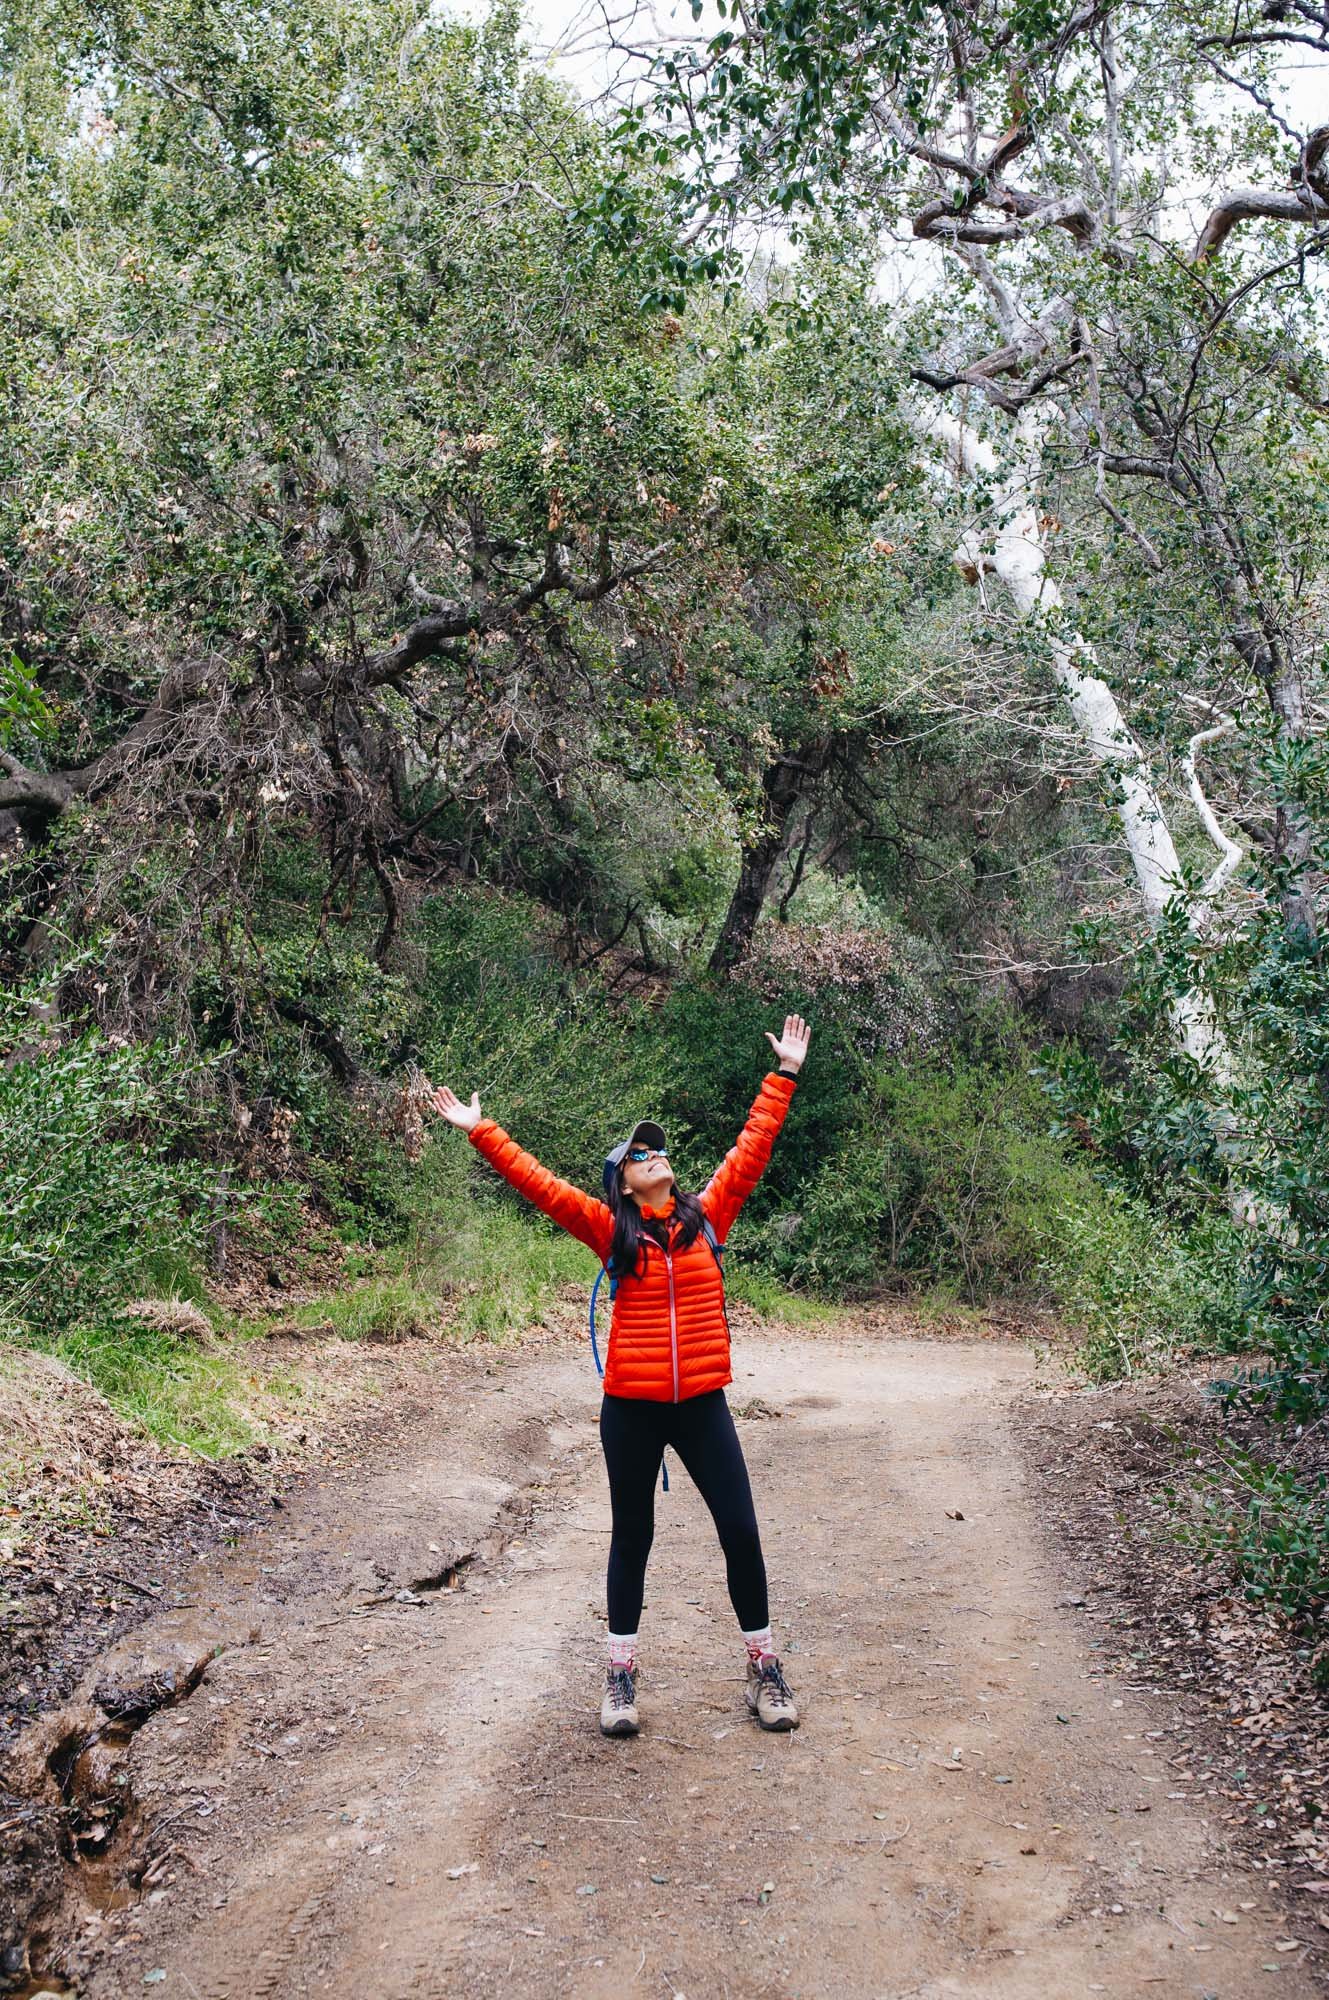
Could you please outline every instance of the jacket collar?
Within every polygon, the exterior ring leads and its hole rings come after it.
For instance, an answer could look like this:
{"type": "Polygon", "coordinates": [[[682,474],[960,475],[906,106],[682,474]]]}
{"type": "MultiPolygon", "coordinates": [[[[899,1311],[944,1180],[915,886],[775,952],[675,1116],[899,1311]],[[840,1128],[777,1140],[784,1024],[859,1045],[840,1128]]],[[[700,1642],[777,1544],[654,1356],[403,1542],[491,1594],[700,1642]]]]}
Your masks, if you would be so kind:
{"type": "Polygon", "coordinates": [[[664,1203],[658,1207],[643,1203],[640,1208],[640,1212],[643,1218],[648,1220],[659,1219],[667,1219],[673,1216],[676,1206],[675,1197],[671,1194],[664,1203]]]}

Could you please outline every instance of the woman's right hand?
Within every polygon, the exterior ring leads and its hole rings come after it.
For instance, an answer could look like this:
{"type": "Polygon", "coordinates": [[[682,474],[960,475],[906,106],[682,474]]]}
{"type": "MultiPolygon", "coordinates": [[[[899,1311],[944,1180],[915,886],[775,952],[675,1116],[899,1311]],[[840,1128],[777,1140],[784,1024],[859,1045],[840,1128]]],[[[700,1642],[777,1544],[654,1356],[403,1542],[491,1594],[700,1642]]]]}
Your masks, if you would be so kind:
{"type": "Polygon", "coordinates": [[[461,1130],[468,1132],[473,1131],[481,1120],[482,1116],[478,1091],[473,1093],[469,1106],[463,1103],[448,1086],[443,1086],[434,1091],[431,1101],[434,1110],[451,1124],[461,1130]]]}

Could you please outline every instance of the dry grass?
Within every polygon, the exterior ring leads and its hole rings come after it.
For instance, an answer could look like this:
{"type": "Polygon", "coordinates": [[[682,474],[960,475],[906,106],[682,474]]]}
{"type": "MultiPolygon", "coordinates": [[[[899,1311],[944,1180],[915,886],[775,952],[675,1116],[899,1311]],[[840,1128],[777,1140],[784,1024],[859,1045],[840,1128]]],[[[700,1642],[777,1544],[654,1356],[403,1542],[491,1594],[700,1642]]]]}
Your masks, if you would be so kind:
{"type": "Polygon", "coordinates": [[[43,1526],[94,1526],[103,1511],[98,1504],[110,1487],[112,1466],[133,1456],[138,1442],[128,1425],[115,1416],[106,1400],[54,1356],[22,1350],[0,1351],[0,1557],[8,1559],[43,1526]]]}

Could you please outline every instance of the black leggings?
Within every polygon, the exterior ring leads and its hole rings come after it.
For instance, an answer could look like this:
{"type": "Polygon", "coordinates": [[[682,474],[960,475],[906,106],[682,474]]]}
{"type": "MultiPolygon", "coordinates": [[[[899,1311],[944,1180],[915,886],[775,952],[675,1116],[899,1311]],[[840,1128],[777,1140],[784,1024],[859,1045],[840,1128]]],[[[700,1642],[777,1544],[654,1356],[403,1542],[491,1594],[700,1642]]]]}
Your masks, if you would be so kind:
{"type": "Polygon", "coordinates": [[[769,1619],[766,1573],[747,1469],[724,1392],[720,1388],[675,1404],[604,1395],[599,1426],[611,1489],[612,1531],[608,1566],[608,1629],[615,1634],[636,1633],[643,1603],[645,1572],[654,1534],[654,1494],[665,1446],[673,1447],[712,1513],[726,1561],[729,1595],[743,1632],[765,1629],[769,1619]]]}

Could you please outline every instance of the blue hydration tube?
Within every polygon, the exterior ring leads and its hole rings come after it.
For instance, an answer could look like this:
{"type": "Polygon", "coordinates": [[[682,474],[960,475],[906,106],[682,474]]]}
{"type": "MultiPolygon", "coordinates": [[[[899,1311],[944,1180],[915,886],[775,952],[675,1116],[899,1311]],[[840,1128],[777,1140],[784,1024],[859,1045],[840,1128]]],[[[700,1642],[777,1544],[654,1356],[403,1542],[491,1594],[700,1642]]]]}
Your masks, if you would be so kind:
{"type": "MultiPolygon", "coordinates": [[[[603,1379],[604,1371],[599,1354],[595,1328],[595,1313],[596,1299],[601,1282],[607,1273],[607,1267],[602,1267],[595,1280],[590,1297],[589,1316],[589,1332],[595,1366],[599,1377],[603,1379]]],[[[662,1454],[662,1489],[666,1494],[669,1490],[669,1485],[667,1464],[662,1454]]],[[[610,1278],[610,1296],[612,1302],[616,1289],[616,1279],[610,1278]]]]}
{"type": "Polygon", "coordinates": [[[603,1265],[595,1280],[590,1297],[589,1318],[589,1331],[594,1361],[598,1376],[603,1378],[604,1371],[599,1354],[595,1330],[595,1309],[596,1299],[601,1282],[606,1273],[603,1265]]]}

